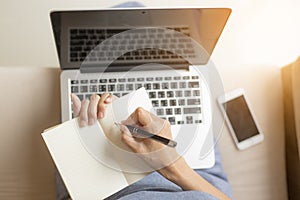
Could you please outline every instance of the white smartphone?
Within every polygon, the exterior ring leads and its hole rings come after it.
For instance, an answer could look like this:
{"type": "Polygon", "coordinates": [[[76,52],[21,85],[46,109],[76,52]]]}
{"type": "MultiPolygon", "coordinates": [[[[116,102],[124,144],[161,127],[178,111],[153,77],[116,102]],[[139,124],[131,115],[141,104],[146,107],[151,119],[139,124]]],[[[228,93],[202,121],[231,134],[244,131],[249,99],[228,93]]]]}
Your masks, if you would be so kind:
{"type": "Polygon", "coordinates": [[[225,120],[231,133],[234,140],[238,149],[242,150],[247,148],[262,141],[264,137],[261,129],[258,124],[253,111],[250,106],[247,98],[243,89],[237,89],[223,95],[218,98],[218,102],[221,109],[225,117],[225,120]]]}

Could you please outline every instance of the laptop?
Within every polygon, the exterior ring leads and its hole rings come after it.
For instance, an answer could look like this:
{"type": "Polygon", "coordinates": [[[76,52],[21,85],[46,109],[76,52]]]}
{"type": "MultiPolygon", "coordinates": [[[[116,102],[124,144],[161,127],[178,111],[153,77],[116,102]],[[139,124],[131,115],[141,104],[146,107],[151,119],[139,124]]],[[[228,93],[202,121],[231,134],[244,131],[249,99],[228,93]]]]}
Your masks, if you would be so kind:
{"type": "Polygon", "coordinates": [[[70,93],[76,93],[80,99],[88,98],[95,93],[100,94],[108,92],[120,97],[140,88],[145,87],[157,116],[170,121],[173,137],[177,142],[177,150],[186,160],[192,168],[211,168],[215,163],[213,135],[211,129],[212,114],[210,93],[200,69],[207,68],[210,57],[232,10],[228,8],[165,8],[159,9],[141,8],[117,9],[66,11],[54,11],[50,14],[57,51],[61,69],[61,106],[63,122],[73,118],[70,93]]]}

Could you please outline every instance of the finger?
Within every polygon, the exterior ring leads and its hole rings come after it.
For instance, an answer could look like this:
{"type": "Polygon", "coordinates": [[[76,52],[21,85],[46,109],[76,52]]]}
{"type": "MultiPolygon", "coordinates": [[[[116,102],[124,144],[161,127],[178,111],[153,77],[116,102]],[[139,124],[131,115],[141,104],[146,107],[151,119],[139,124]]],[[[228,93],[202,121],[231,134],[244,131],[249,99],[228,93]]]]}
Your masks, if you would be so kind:
{"type": "Polygon", "coordinates": [[[121,125],[120,129],[122,134],[121,135],[121,139],[123,143],[124,143],[131,149],[135,152],[137,151],[139,144],[132,135],[126,126],[122,125],[121,125]]]}
{"type": "Polygon", "coordinates": [[[88,112],[89,102],[91,102],[87,99],[84,99],[82,102],[80,112],[79,118],[80,120],[80,126],[83,127],[87,125],[88,121],[88,112]]]}
{"type": "Polygon", "coordinates": [[[147,111],[140,107],[136,109],[125,122],[126,125],[126,122],[133,123],[134,123],[140,126],[145,126],[150,125],[152,121],[151,114],[147,111]]]}
{"type": "Polygon", "coordinates": [[[73,104],[72,103],[73,113],[75,117],[78,117],[80,112],[81,106],[81,102],[77,95],[76,95],[72,93],[71,96],[71,100],[73,104]]]}
{"type": "Polygon", "coordinates": [[[98,102],[97,109],[98,107],[98,112],[97,117],[101,119],[102,118],[104,117],[106,108],[108,103],[110,103],[112,100],[111,95],[108,93],[103,93],[101,96],[99,101],[98,102]]]}
{"type": "Polygon", "coordinates": [[[104,98],[104,103],[107,103],[105,104],[110,103],[112,102],[112,95],[110,93],[106,98],[105,100],[104,98]]]}
{"type": "Polygon", "coordinates": [[[98,102],[100,98],[101,97],[96,94],[93,94],[90,99],[90,103],[88,107],[88,125],[93,125],[97,119],[97,108],[98,102]]]}

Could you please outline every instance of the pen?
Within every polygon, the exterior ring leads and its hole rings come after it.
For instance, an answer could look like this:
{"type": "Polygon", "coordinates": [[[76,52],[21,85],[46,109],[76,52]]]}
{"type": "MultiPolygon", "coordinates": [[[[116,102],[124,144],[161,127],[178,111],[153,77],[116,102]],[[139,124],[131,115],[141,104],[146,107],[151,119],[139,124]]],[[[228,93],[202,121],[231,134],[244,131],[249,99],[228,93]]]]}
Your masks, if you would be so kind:
{"type": "MultiPolygon", "coordinates": [[[[177,143],[176,141],[168,139],[164,137],[157,135],[153,134],[138,128],[131,125],[125,125],[132,134],[135,134],[144,137],[149,138],[166,145],[170,147],[176,147],[177,143]]],[[[119,128],[121,124],[116,122],[115,123],[119,128]]]]}

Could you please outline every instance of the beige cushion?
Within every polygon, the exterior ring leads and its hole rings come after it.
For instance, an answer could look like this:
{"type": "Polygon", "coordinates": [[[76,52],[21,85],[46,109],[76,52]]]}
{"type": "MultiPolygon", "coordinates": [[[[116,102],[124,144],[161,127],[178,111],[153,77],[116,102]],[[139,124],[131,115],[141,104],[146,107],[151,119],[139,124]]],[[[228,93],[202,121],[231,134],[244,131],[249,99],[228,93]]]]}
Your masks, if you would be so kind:
{"type": "Polygon", "coordinates": [[[291,200],[296,199],[300,199],[300,137],[300,83],[300,58],[295,62],[282,68],[282,75],[284,87],[284,96],[285,118],[285,125],[286,135],[285,139],[286,151],[287,173],[287,179],[289,196],[291,200]]]}
{"type": "Polygon", "coordinates": [[[0,67],[0,83],[1,99],[0,108],[1,112],[0,119],[1,123],[0,158],[0,199],[21,199],[25,200],[42,199],[55,199],[53,163],[40,134],[44,129],[59,123],[60,119],[60,103],[59,80],[59,69],[23,67],[0,67]]]}
{"type": "Polygon", "coordinates": [[[281,77],[280,68],[275,66],[261,65],[239,65],[223,66],[219,70],[224,84],[225,90],[229,91],[238,87],[244,88],[263,132],[265,137],[263,142],[257,145],[243,151],[239,151],[236,147],[226,125],[224,127],[219,143],[225,171],[228,175],[229,181],[232,186],[234,199],[243,200],[282,200],[287,199],[285,163],[284,138],[284,126],[281,77]]]}

